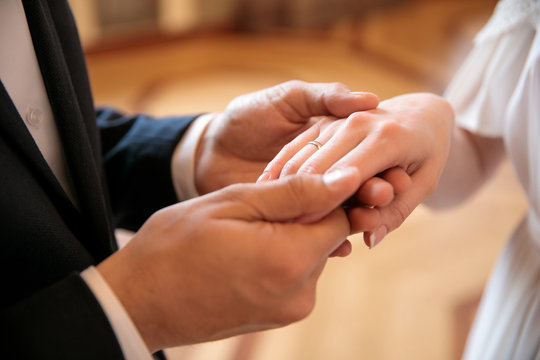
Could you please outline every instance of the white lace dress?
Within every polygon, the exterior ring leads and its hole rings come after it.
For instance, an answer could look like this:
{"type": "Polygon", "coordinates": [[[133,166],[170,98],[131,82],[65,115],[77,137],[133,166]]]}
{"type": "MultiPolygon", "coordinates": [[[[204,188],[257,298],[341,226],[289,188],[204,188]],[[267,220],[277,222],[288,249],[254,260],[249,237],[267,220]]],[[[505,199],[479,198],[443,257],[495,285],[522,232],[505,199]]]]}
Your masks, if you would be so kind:
{"type": "Polygon", "coordinates": [[[540,359],[540,32],[540,0],[500,0],[492,17],[475,39],[475,47],[448,88],[446,96],[456,109],[458,124],[472,132],[491,137],[503,137],[508,154],[529,200],[529,211],[510,239],[499,259],[484,292],[483,298],[469,338],[464,357],[466,359],[540,359]]]}

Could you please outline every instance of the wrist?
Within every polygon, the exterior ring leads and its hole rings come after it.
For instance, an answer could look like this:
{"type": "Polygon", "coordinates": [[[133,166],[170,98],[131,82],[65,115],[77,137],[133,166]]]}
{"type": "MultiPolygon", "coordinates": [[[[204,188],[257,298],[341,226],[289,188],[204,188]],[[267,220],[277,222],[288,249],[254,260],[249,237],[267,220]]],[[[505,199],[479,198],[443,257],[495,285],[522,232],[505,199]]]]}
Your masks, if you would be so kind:
{"type": "Polygon", "coordinates": [[[144,296],[147,291],[139,291],[143,276],[136,268],[130,266],[130,262],[123,260],[125,250],[120,250],[95,267],[96,269],[117,299],[131,320],[150,352],[154,352],[160,349],[159,331],[152,331],[153,325],[156,320],[155,314],[151,314],[148,307],[149,302],[144,296]]]}
{"type": "Polygon", "coordinates": [[[89,287],[100,304],[102,309],[106,315],[124,354],[127,359],[140,359],[151,360],[151,354],[132,319],[114,292],[98,270],[92,266],[81,273],[81,276],[89,287]]]}
{"type": "Polygon", "coordinates": [[[199,190],[196,183],[196,170],[197,166],[203,146],[202,144],[208,126],[210,122],[215,116],[215,114],[205,114],[198,117],[191,125],[182,139],[177,145],[172,156],[171,167],[172,178],[177,198],[181,201],[190,199],[199,196],[199,190]]]}

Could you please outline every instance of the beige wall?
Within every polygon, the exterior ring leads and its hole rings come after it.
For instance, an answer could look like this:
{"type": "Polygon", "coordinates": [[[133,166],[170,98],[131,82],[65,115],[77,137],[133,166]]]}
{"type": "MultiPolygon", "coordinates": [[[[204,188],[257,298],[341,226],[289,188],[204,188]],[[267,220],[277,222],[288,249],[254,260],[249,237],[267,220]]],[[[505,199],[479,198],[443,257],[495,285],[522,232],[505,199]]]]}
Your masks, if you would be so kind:
{"type": "Polygon", "coordinates": [[[126,1],[114,0],[107,1],[91,0],[69,0],[78,23],[80,34],[85,45],[92,45],[98,43],[105,38],[119,36],[126,37],[126,34],[139,34],[143,32],[162,32],[166,34],[177,34],[203,27],[232,27],[248,30],[264,30],[280,27],[312,27],[323,28],[347,18],[360,18],[373,11],[398,0],[335,0],[331,1],[323,0],[157,0],[138,7],[142,9],[152,6],[157,18],[149,23],[147,19],[131,19],[130,23],[121,18],[116,27],[109,17],[108,24],[104,25],[99,13],[116,13],[122,16],[122,7],[131,8],[132,12],[136,9],[137,0],[126,1]],[[104,10],[103,6],[110,6],[110,11],[104,10]]]}

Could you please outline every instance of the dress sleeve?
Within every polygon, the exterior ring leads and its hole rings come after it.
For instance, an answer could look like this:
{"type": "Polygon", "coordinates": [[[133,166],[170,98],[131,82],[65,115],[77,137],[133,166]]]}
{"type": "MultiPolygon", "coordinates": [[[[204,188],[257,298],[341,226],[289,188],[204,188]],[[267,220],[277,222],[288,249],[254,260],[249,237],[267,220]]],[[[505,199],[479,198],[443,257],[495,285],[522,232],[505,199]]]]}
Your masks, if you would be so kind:
{"type": "Polygon", "coordinates": [[[513,95],[516,91],[523,68],[536,30],[531,26],[527,26],[526,21],[516,22],[506,16],[509,10],[502,6],[498,6],[493,17],[477,36],[472,50],[447,88],[445,96],[455,109],[457,124],[470,131],[488,137],[502,137],[504,131],[508,106],[513,95]]]}

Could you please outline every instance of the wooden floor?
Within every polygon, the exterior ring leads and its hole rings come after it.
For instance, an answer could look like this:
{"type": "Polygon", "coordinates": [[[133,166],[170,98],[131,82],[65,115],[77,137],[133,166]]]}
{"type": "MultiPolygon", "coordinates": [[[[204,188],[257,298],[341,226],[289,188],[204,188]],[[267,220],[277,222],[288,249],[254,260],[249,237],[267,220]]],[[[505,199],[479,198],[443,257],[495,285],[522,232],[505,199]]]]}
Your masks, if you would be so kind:
{"type": "MultiPolygon", "coordinates": [[[[254,360],[457,359],[461,355],[465,338],[490,269],[507,236],[525,210],[526,202],[506,162],[493,181],[469,202],[459,209],[437,213],[421,207],[396,231],[374,250],[367,250],[358,236],[353,242],[354,252],[346,259],[331,259],[319,282],[317,307],[307,319],[289,327],[212,343],[167,350],[171,359],[198,360],[254,360]]],[[[106,51],[89,51],[88,62],[96,103],[111,104],[128,111],[142,111],[160,115],[164,114],[222,110],[234,96],[291,79],[311,81],[342,81],[355,90],[370,90],[385,98],[406,92],[431,90],[440,93],[470,46],[474,34],[489,17],[495,1],[413,1],[371,14],[361,21],[344,23],[327,32],[276,32],[269,34],[198,33],[177,40],[106,51]]]]}

